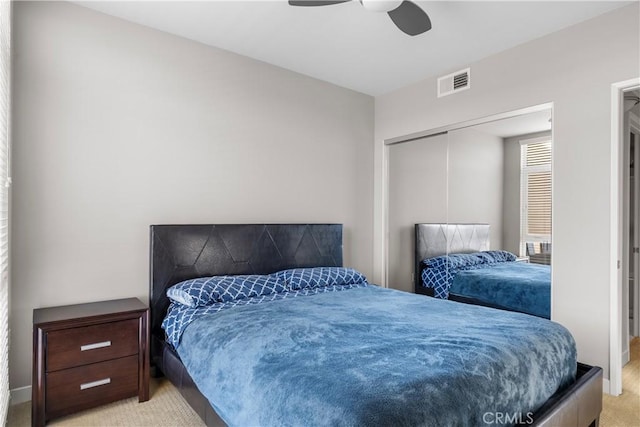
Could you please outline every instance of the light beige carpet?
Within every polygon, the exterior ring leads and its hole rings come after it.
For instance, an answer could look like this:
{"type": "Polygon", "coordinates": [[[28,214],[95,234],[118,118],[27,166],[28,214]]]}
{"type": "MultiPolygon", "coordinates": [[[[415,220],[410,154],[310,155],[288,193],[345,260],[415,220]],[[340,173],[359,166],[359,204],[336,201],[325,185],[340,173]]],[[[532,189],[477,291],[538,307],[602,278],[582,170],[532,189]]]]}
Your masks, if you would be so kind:
{"type": "MultiPolygon", "coordinates": [[[[48,425],[61,427],[70,426],[78,427],[101,426],[109,427],[138,426],[144,427],[149,426],[204,426],[204,424],[168,380],[151,379],[151,399],[147,402],[139,404],[137,398],[132,398],[55,420],[48,425]]],[[[640,427],[640,337],[631,342],[632,361],[623,368],[623,394],[618,397],[604,396],[604,407],[600,421],[600,427],[640,427]]],[[[30,410],[30,401],[22,404],[13,406],[9,409],[8,427],[27,427],[31,425],[30,410]]]]}
{"type": "MultiPolygon", "coordinates": [[[[183,399],[175,387],[166,379],[150,379],[150,400],[140,404],[137,397],[124,400],[54,420],[46,425],[60,427],[91,427],[95,426],[114,427],[124,427],[133,426],[147,427],[164,426],[168,427],[189,426],[200,427],[206,425],[183,399]]],[[[31,406],[30,401],[19,405],[12,406],[9,411],[7,425],[11,427],[31,427],[31,406]]]]}

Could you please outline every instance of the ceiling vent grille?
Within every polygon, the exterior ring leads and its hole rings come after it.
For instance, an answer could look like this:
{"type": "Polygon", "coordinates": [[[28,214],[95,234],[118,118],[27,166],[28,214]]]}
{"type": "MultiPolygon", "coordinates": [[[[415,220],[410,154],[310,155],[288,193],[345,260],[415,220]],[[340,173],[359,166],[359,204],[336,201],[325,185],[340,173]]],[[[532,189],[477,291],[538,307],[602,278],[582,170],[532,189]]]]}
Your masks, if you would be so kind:
{"type": "Polygon", "coordinates": [[[446,75],[437,79],[438,87],[438,97],[446,96],[470,88],[470,68],[469,68],[446,75]]]}

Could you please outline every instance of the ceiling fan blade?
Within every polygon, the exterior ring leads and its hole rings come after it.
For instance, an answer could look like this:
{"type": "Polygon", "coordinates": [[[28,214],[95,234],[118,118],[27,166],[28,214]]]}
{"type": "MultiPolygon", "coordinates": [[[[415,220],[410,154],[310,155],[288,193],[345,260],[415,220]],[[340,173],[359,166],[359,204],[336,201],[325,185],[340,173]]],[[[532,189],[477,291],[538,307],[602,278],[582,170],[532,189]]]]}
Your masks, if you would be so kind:
{"type": "Polygon", "coordinates": [[[352,0],[330,0],[326,1],[306,0],[289,0],[289,5],[294,6],[324,6],[336,4],[345,3],[352,0]]]}
{"type": "Polygon", "coordinates": [[[410,36],[414,36],[426,32],[432,28],[431,22],[429,16],[417,5],[409,1],[405,0],[395,9],[388,12],[388,14],[396,26],[402,31],[410,36]]]}

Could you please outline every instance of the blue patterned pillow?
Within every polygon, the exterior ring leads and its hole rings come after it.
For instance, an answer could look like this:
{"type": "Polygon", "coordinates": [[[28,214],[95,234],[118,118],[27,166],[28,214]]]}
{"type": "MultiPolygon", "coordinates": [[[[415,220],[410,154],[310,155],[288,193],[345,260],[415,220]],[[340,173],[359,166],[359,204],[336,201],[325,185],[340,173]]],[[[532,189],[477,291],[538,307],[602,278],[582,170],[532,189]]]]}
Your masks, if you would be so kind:
{"type": "Polygon", "coordinates": [[[487,256],[482,256],[478,253],[470,253],[468,254],[456,254],[444,255],[423,260],[423,262],[427,267],[434,268],[459,268],[487,263],[487,256]]]}
{"type": "Polygon", "coordinates": [[[248,298],[282,292],[286,291],[285,282],[273,275],[241,275],[237,276],[217,276],[191,279],[178,283],[167,290],[167,295],[169,299],[175,302],[192,308],[204,306],[219,302],[226,302],[234,300],[248,298]]]}
{"type": "Polygon", "coordinates": [[[493,250],[489,251],[484,251],[481,253],[490,256],[493,260],[493,262],[509,262],[514,261],[518,258],[516,255],[510,252],[502,250],[493,250]]]}
{"type": "Polygon", "coordinates": [[[313,268],[302,268],[280,271],[273,274],[283,280],[289,288],[295,290],[309,288],[338,285],[346,285],[367,283],[365,276],[356,270],[351,268],[339,267],[317,267],[313,268]]]}

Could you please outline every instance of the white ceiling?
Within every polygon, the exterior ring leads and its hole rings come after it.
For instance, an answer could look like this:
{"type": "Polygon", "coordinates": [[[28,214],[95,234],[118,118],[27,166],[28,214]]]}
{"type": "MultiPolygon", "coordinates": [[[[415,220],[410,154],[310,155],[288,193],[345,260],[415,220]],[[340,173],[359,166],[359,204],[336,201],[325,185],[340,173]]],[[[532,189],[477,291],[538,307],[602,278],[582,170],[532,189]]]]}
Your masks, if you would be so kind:
{"type": "Polygon", "coordinates": [[[596,16],[633,2],[601,1],[500,1],[496,2],[474,1],[416,1],[430,16],[433,26],[432,30],[414,37],[408,36],[396,28],[386,13],[377,13],[366,10],[357,1],[324,7],[292,7],[284,0],[250,1],[127,1],[78,1],[74,3],[137,23],[234,52],[374,96],[386,93],[428,77],[455,71],[477,60],[596,16]]]}

